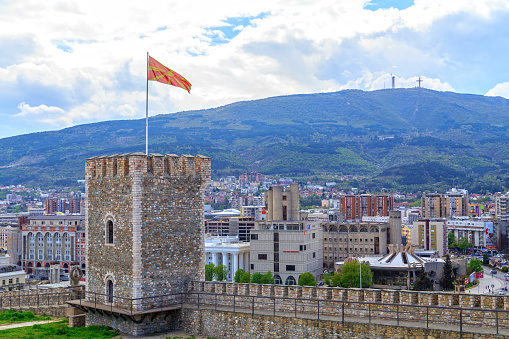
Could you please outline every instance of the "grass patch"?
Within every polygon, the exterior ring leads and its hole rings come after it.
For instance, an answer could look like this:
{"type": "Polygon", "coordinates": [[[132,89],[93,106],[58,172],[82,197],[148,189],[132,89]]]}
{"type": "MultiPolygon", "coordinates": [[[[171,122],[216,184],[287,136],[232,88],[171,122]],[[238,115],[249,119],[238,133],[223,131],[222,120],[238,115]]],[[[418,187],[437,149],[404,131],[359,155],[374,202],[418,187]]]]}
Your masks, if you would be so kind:
{"type": "Polygon", "coordinates": [[[67,338],[92,339],[96,339],[111,338],[117,336],[120,332],[117,330],[112,330],[105,326],[93,326],[77,328],[72,328],[68,327],[68,320],[65,319],[60,322],[22,327],[20,328],[8,329],[0,331],[0,338],[49,339],[67,338]]]}
{"type": "Polygon", "coordinates": [[[19,312],[12,310],[8,310],[0,313],[0,324],[20,323],[25,322],[45,320],[50,320],[51,318],[46,315],[42,315],[36,316],[32,311],[19,312]]]}

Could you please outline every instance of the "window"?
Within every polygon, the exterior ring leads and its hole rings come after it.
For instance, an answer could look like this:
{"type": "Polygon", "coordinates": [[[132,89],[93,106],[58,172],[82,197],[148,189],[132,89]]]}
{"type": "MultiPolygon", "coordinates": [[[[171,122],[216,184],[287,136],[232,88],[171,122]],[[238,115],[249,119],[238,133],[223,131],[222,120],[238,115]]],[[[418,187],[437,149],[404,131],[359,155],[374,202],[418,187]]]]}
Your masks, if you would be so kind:
{"type": "Polygon", "coordinates": [[[315,233],[312,233],[312,237],[314,240],[315,236],[315,233]]]}
{"type": "Polygon", "coordinates": [[[313,258],[316,258],[316,252],[313,252],[313,258]]]}
{"type": "Polygon", "coordinates": [[[43,260],[44,259],[43,255],[43,251],[41,248],[38,252],[38,258],[39,260],[43,260]]]}
{"type": "Polygon", "coordinates": [[[286,265],[286,271],[295,271],[295,265],[286,265]]]}
{"type": "Polygon", "coordinates": [[[61,260],[61,250],[56,250],[56,253],[55,260],[61,260]]]}
{"type": "Polygon", "coordinates": [[[252,264],[250,266],[252,271],[253,269],[254,271],[254,264],[252,264]]]}
{"type": "Polygon", "coordinates": [[[108,279],[107,285],[107,289],[108,301],[109,303],[113,303],[114,294],[113,287],[113,281],[109,280],[108,279]]]}
{"type": "Polygon", "coordinates": [[[34,259],[35,257],[35,251],[34,249],[30,249],[29,255],[29,259],[34,259]]]}
{"type": "Polygon", "coordinates": [[[267,254],[258,254],[258,260],[267,260],[267,254]]]}
{"type": "Polygon", "coordinates": [[[13,283],[13,279],[11,279],[13,278],[9,279],[9,284],[12,284],[13,283]]]}
{"type": "Polygon", "coordinates": [[[279,243],[274,243],[274,251],[277,252],[279,251],[279,243]]]}
{"type": "Polygon", "coordinates": [[[279,241],[279,233],[274,233],[273,237],[274,235],[274,240],[275,242],[279,241]]]}
{"type": "Polygon", "coordinates": [[[274,263],[274,272],[279,272],[279,263],[274,263]]]}
{"type": "Polygon", "coordinates": [[[52,251],[53,250],[49,249],[47,251],[47,258],[48,260],[52,260],[52,251]]]}
{"type": "Polygon", "coordinates": [[[251,234],[251,240],[258,240],[258,234],[251,234]]]}
{"type": "Polygon", "coordinates": [[[106,226],[106,243],[109,244],[113,244],[114,242],[114,237],[113,222],[112,220],[108,220],[106,226]]]}
{"type": "Polygon", "coordinates": [[[278,262],[279,260],[279,253],[274,253],[274,261],[278,262]]]}
{"type": "Polygon", "coordinates": [[[71,251],[67,250],[65,252],[65,259],[66,261],[70,261],[70,252],[71,251]]]}
{"type": "Polygon", "coordinates": [[[307,245],[300,245],[299,248],[300,251],[305,251],[307,249],[307,245]]]}

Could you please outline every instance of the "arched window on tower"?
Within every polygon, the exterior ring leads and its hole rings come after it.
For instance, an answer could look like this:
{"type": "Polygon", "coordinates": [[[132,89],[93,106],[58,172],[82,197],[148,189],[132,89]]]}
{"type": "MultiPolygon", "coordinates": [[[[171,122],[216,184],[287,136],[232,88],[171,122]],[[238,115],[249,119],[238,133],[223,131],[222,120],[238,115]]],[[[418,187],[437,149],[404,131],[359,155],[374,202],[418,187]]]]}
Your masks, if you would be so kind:
{"type": "Polygon", "coordinates": [[[109,244],[113,244],[114,242],[114,235],[113,222],[112,220],[108,220],[106,224],[106,243],[109,244]]]}
{"type": "Polygon", "coordinates": [[[113,303],[114,295],[113,285],[113,281],[112,280],[108,280],[107,283],[107,293],[108,303],[113,303]]]}

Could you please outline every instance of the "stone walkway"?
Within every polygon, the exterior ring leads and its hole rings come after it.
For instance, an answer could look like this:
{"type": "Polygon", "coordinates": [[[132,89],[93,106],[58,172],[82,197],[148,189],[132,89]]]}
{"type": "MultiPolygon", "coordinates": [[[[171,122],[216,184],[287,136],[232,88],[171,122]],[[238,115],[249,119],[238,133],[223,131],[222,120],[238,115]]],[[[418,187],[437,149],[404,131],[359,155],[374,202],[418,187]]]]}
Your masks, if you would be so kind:
{"type": "Polygon", "coordinates": [[[54,320],[50,320],[36,321],[20,323],[16,323],[0,325],[0,331],[3,330],[7,329],[23,327],[32,326],[38,324],[43,324],[57,322],[61,321],[61,319],[58,319],[54,320]]]}

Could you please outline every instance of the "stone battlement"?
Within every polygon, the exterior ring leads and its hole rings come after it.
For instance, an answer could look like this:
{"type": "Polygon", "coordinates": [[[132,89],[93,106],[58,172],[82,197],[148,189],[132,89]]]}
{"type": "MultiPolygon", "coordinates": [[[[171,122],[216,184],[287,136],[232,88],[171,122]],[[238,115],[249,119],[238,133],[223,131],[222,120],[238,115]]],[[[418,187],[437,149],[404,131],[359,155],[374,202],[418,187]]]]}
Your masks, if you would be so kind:
{"type": "Polygon", "coordinates": [[[185,155],[180,156],[173,154],[160,155],[156,153],[152,153],[147,157],[144,153],[139,152],[120,155],[94,157],[87,159],[86,166],[86,179],[119,177],[137,174],[143,175],[148,174],[165,177],[201,177],[202,181],[206,182],[210,181],[211,161],[209,157],[198,155],[197,156],[185,155]]]}
{"type": "Polygon", "coordinates": [[[363,302],[408,305],[451,307],[509,310],[509,296],[503,295],[481,295],[466,293],[456,294],[452,292],[433,292],[402,290],[384,290],[364,288],[318,287],[291,285],[277,285],[247,284],[227,282],[203,281],[191,281],[188,286],[188,292],[243,296],[268,298],[275,297],[298,299],[313,299],[327,301],[363,302]]]}

